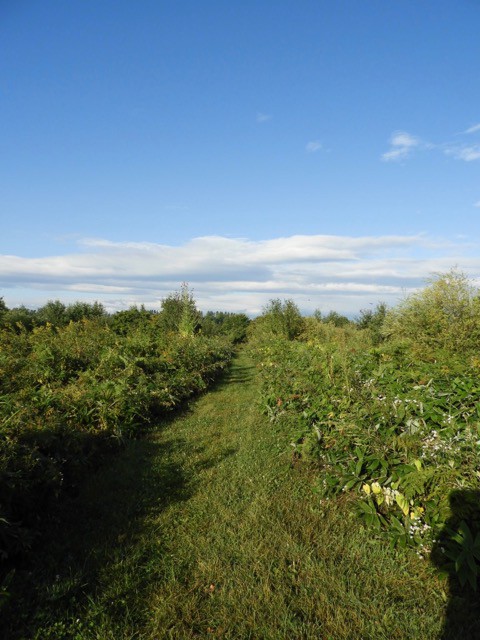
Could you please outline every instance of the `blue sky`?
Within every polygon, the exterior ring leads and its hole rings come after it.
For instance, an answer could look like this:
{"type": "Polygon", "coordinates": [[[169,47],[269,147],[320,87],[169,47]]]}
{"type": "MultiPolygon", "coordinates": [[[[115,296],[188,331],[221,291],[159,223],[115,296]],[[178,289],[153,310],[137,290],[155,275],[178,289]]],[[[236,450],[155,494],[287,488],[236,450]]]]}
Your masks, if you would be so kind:
{"type": "Polygon", "coordinates": [[[480,37],[480,2],[476,0],[437,1],[399,0],[232,1],[70,0],[2,0],[0,8],[0,293],[8,305],[38,306],[51,298],[100,300],[113,310],[141,302],[154,309],[165,295],[188,279],[201,308],[258,312],[271,297],[292,297],[304,311],[336,309],[350,314],[380,299],[392,304],[423,282],[425,277],[456,265],[477,280],[480,276],[480,37]]]}

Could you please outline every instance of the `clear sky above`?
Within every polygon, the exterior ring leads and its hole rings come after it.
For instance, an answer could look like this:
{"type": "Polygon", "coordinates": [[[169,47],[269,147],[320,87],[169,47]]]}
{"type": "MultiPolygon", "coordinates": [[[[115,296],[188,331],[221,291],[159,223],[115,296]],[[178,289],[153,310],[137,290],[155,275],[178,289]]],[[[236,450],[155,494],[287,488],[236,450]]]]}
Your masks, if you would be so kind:
{"type": "Polygon", "coordinates": [[[256,311],[271,297],[293,297],[305,311],[332,308],[349,313],[380,299],[393,303],[432,272],[456,265],[474,278],[480,277],[480,0],[298,0],[256,1],[50,0],[1,0],[0,7],[0,293],[8,305],[38,306],[50,298],[100,300],[113,310],[139,302],[153,308],[185,279],[190,283],[202,308],[256,311]]]}

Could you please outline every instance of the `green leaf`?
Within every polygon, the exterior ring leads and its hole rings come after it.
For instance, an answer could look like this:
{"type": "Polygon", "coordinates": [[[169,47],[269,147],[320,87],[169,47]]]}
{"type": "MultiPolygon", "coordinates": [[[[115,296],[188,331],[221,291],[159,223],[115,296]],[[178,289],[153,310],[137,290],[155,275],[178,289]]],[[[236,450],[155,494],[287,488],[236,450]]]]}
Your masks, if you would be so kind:
{"type": "Polygon", "coordinates": [[[398,505],[406,517],[409,513],[409,503],[405,496],[399,492],[397,492],[396,496],[395,494],[395,499],[398,505]]]}
{"type": "Polygon", "coordinates": [[[473,546],[473,537],[469,527],[468,526],[465,521],[462,520],[459,526],[460,531],[464,534],[463,535],[465,542],[464,544],[467,546],[473,546]]]}
{"type": "Polygon", "coordinates": [[[391,523],[393,527],[397,532],[401,533],[405,533],[405,529],[403,524],[394,516],[391,516],[391,523]]]}

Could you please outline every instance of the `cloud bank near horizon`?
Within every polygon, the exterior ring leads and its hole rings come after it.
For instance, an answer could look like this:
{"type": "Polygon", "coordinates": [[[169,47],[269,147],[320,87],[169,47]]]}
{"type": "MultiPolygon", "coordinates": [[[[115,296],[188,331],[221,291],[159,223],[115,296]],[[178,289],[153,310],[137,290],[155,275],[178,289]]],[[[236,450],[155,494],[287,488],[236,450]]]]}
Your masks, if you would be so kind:
{"type": "Polygon", "coordinates": [[[195,238],[179,246],[147,242],[114,242],[107,239],[84,239],[78,242],[75,252],[63,255],[30,258],[13,255],[0,255],[0,288],[8,306],[38,306],[53,298],[64,300],[99,300],[112,311],[143,303],[148,308],[158,308],[163,298],[178,288],[182,282],[189,282],[200,310],[243,311],[255,316],[271,298],[292,298],[305,313],[319,309],[325,312],[331,309],[351,315],[382,300],[394,306],[404,295],[423,285],[425,280],[434,273],[444,272],[456,265],[473,279],[480,279],[480,255],[478,243],[462,238],[450,240],[421,235],[371,236],[359,237],[324,235],[299,235],[262,240],[208,236],[195,238]]]}

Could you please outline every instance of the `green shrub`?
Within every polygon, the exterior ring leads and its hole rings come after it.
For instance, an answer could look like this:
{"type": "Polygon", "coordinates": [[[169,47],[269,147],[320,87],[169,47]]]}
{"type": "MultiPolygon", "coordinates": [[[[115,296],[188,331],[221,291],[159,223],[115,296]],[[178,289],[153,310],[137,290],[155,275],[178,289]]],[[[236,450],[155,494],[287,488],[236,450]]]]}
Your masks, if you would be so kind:
{"type": "MultiPolygon", "coordinates": [[[[448,523],[450,515],[450,497],[454,491],[476,491],[480,479],[478,460],[480,437],[480,378],[478,297],[464,276],[451,271],[389,313],[385,319],[385,339],[378,343],[368,323],[338,327],[315,318],[307,318],[300,340],[287,340],[285,336],[258,332],[251,347],[262,377],[262,400],[267,414],[286,429],[296,457],[313,464],[318,474],[317,490],[322,501],[346,492],[353,495],[356,513],[376,535],[385,535],[392,545],[414,547],[421,556],[427,555],[448,523]]],[[[477,537],[471,523],[467,523],[451,537],[449,557],[455,556],[461,581],[472,583],[480,573],[477,537]],[[465,564],[468,550],[469,569],[465,564]]]]}
{"type": "Polygon", "coordinates": [[[119,445],[124,437],[134,437],[153,424],[155,419],[176,407],[190,396],[203,390],[229,363],[232,353],[231,342],[220,337],[189,336],[161,332],[152,316],[145,323],[142,313],[142,323],[132,323],[131,331],[118,333],[105,323],[104,318],[86,319],[59,327],[49,323],[28,331],[24,328],[0,330],[0,545],[0,561],[25,551],[31,545],[42,518],[58,495],[65,491],[75,491],[89,466],[97,463],[106,451],[119,445]]]}
{"type": "Polygon", "coordinates": [[[254,320],[249,329],[249,335],[250,339],[257,339],[261,340],[270,337],[281,337],[291,341],[301,334],[304,328],[304,320],[298,308],[292,300],[286,300],[282,302],[280,299],[273,299],[264,307],[262,315],[254,320]]]}
{"type": "Polygon", "coordinates": [[[235,344],[245,341],[250,320],[246,315],[241,313],[215,312],[210,311],[202,316],[201,323],[201,331],[204,336],[217,336],[222,335],[227,337],[235,344]]]}
{"type": "Polygon", "coordinates": [[[466,275],[452,269],[450,272],[434,277],[426,288],[408,297],[394,309],[387,313],[384,324],[383,333],[392,340],[405,340],[417,357],[423,360],[448,359],[456,359],[474,355],[478,352],[480,336],[480,298],[477,289],[471,285],[466,275]]]}

